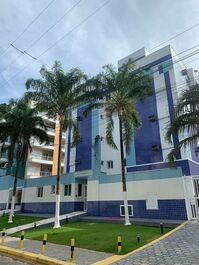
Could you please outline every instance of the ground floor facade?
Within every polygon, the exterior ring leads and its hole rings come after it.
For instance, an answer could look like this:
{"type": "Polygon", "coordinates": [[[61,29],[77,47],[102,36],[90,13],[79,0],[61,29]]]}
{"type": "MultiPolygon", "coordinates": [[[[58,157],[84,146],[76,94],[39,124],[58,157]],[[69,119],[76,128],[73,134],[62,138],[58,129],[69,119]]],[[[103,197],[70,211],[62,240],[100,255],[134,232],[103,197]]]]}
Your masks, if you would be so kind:
{"type": "MultiPolygon", "coordinates": [[[[180,166],[175,168],[167,168],[130,172],[126,173],[127,185],[127,194],[130,218],[144,218],[161,219],[182,220],[198,218],[199,200],[199,176],[183,176],[183,172],[180,166]]],[[[90,171],[83,171],[81,172],[71,173],[62,175],[60,189],[61,201],[60,210],[61,214],[77,211],[86,210],[88,216],[93,216],[117,218],[124,216],[123,195],[122,188],[121,175],[107,175],[102,173],[90,171]]],[[[55,194],[56,176],[47,176],[47,177],[28,179],[19,179],[18,184],[15,207],[26,213],[37,213],[54,214],[55,208],[55,194]]],[[[10,207],[12,192],[12,186],[14,180],[12,176],[4,176],[0,178],[0,210],[7,209],[10,207]]]]}

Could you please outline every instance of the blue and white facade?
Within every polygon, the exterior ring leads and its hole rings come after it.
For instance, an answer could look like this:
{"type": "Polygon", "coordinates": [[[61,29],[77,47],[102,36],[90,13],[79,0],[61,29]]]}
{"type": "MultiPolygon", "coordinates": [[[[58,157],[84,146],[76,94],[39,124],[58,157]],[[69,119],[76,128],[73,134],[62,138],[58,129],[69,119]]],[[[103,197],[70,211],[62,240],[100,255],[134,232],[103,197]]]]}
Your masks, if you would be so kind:
{"type": "MultiPolygon", "coordinates": [[[[147,52],[144,48],[118,61],[118,68],[129,58],[133,58],[136,62],[137,67],[145,69],[153,78],[153,84],[154,94],[143,102],[137,101],[137,107],[143,127],[135,130],[130,154],[126,156],[127,188],[128,201],[132,218],[142,218],[175,219],[184,220],[198,217],[199,202],[199,159],[197,146],[181,151],[174,168],[169,168],[166,159],[169,152],[185,135],[173,135],[173,145],[168,144],[165,139],[166,128],[171,121],[175,104],[181,93],[191,85],[198,82],[198,76],[195,71],[186,68],[176,55],[169,45],[153,53],[147,52]]],[[[65,172],[61,179],[61,213],[79,210],[87,210],[87,214],[91,216],[98,216],[119,217],[123,215],[123,202],[120,169],[120,152],[109,147],[105,141],[106,123],[106,117],[103,109],[93,111],[86,118],[82,115],[85,107],[83,106],[72,113],[73,118],[77,118],[81,135],[81,142],[75,147],[71,149],[72,132],[68,131],[66,137],[66,147],[65,172]]],[[[31,179],[22,179],[18,183],[22,193],[21,201],[19,204],[23,212],[54,213],[55,201],[54,186],[56,182],[56,176],[50,176],[31,179]]],[[[13,178],[9,176],[0,177],[0,208],[6,208],[9,204],[9,190],[12,186],[13,178]]],[[[119,148],[119,134],[117,117],[114,118],[115,126],[114,137],[119,148]]]]}

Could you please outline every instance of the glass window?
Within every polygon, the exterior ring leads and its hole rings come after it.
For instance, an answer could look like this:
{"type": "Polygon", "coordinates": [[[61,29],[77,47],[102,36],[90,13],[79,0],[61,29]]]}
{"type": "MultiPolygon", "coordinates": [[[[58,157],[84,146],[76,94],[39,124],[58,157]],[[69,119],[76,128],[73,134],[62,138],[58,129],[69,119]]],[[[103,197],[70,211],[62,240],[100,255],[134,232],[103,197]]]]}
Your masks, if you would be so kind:
{"type": "MultiPolygon", "coordinates": [[[[133,205],[128,205],[128,210],[129,216],[133,216],[133,205]]],[[[120,216],[124,216],[125,214],[125,212],[124,205],[120,205],[120,216]]]]}
{"type": "Polygon", "coordinates": [[[113,160],[109,160],[111,161],[107,161],[107,165],[108,169],[114,168],[113,167],[113,160]]]}
{"type": "Polygon", "coordinates": [[[82,184],[78,184],[78,196],[81,197],[82,195],[82,184]]]}
{"type": "Polygon", "coordinates": [[[51,194],[55,194],[55,185],[51,185],[51,194]]]}
{"type": "Polygon", "coordinates": [[[43,197],[43,187],[37,187],[37,197],[43,197]]]}
{"type": "Polygon", "coordinates": [[[64,196],[71,196],[71,189],[72,185],[70,184],[68,184],[64,186],[64,196]]]}

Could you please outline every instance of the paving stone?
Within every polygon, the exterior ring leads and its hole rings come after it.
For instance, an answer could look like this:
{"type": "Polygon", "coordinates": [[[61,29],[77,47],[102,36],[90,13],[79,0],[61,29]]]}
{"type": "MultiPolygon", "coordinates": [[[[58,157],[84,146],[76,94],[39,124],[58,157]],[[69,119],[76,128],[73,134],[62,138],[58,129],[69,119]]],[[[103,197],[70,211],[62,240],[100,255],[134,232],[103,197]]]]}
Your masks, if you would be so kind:
{"type": "Polygon", "coordinates": [[[29,265],[27,263],[21,262],[8,257],[2,256],[0,256],[0,265],[29,265]]]}
{"type": "Polygon", "coordinates": [[[138,265],[136,264],[143,265],[199,265],[199,221],[191,221],[182,228],[163,240],[152,245],[152,246],[121,260],[111,264],[118,265],[138,265]]]}

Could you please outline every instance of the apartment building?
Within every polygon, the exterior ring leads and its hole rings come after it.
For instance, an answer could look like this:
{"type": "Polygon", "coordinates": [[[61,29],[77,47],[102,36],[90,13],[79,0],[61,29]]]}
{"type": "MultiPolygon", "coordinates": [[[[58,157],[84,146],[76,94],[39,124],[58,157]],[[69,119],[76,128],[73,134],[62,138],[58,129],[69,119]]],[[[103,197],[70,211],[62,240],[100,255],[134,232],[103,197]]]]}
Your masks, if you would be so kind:
{"type": "MultiPolygon", "coordinates": [[[[43,114],[44,115],[41,115],[44,121],[47,128],[47,134],[49,138],[49,143],[47,144],[43,144],[39,143],[36,139],[32,138],[31,141],[32,148],[32,152],[28,154],[28,155],[25,172],[25,178],[29,179],[30,178],[36,178],[45,176],[49,176],[56,175],[57,171],[58,155],[58,144],[59,126],[58,122],[54,120],[49,118],[43,114]]],[[[63,132],[62,137],[62,152],[61,173],[65,172],[64,171],[65,152],[66,138],[65,132],[63,132]]]]}
{"type": "MultiPolygon", "coordinates": [[[[118,61],[118,68],[129,58],[133,58],[138,68],[143,68],[153,77],[153,86],[154,94],[143,102],[137,101],[137,108],[143,126],[133,132],[133,138],[130,155],[126,155],[127,194],[129,205],[129,212],[132,218],[185,219],[192,219],[199,218],[199,158],[198,154],[199,150],[197,145],[181,151],[175,163],[175,168],[169,168],[166,158],[169,152],[185,135],[173,135],[173,143],[169,144],[165,139],[167,127],[172,118],[174,107],[183,90],[189,89],[190,85],[198,83],[198,72],[192,69],[187,69],[183,62],[169,45],[151,53],[143,48],[118,61]]],[[[106,117],[104,109],[95,109],[85,118],[83,114],[85,106],[81,106],[71,114],[77,119],[81,135],[81,142],[75,147],[71,147],[72,132],[68,130],[66,137],[65,167],[61,179],[61,214],[77,210],[86,210],[89,216],[100,216],[119,217],[124,215],[120,162],[120,150],[114,150],[108,146],[105,139],[106,133],[106,117]]],[[[21,208],[23,212],[54,213],[55,201],[54,189],[56,182],[56,176],[48,176],[48,172],[54,175],[53,170],[56,166],[56,159],[53,154],[57,155],[56,146],[56,124],[49,123],[49,129],[55,129],[54,144],[54,150],[45,150],[53,147],[34,146],[35,153],[30,154],[27,167],[34,166],[34,170],[27,169],[27,179],[19,181],[18,185],[22,190],[21,208]],[[37,154],[39,159],[31,158],[32,154],[37,154]],[[52,159],[53,163],[48,161],[52,159]]],[[[0,207],[5,209],[8,205],[8,192],[11,187],[12,177],[0,177],[0,207]]],[[[115,116],[114,121],[115,129],[113,135],[119,148],[119,139],[118,120],[115,116]]]]}

